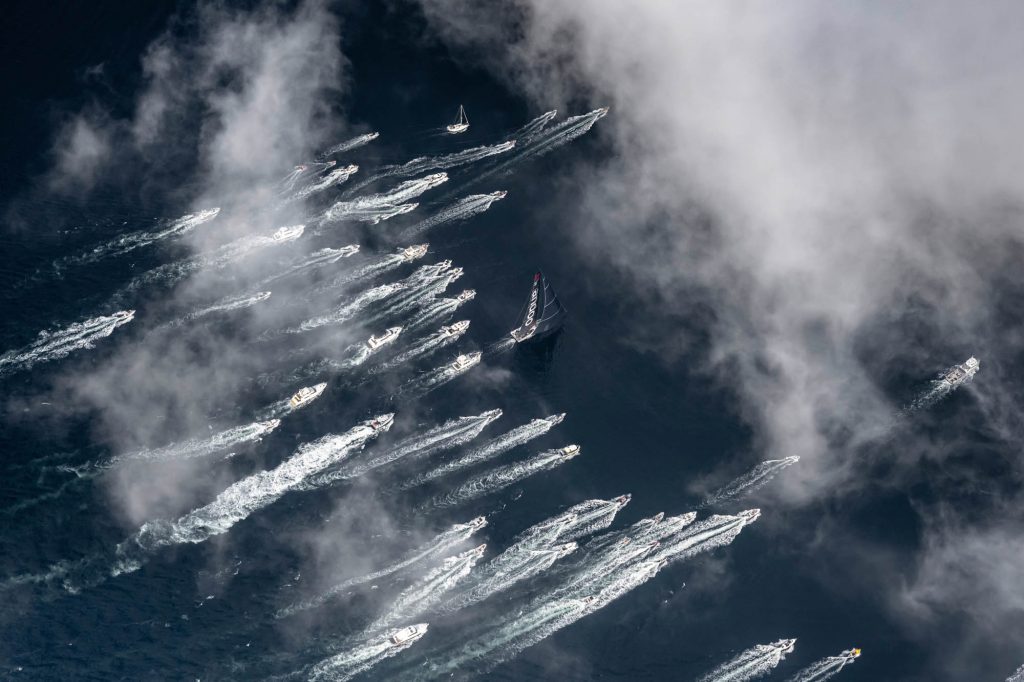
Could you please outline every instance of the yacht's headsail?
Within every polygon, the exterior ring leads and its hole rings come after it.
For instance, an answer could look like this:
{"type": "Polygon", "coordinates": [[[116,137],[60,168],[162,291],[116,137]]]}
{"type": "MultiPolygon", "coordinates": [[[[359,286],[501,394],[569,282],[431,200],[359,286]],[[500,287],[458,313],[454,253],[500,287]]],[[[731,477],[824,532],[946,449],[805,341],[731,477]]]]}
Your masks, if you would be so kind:
{"type": "Polygon", "coordinates": [[[517,327],[510,333],[517,342],[523,342],[529,340],[538,340],[550,335],[559,329],[567,312],[559,300],[553,288],[540,271],[535,274],[529,297],[519,317],[517,327]]]}

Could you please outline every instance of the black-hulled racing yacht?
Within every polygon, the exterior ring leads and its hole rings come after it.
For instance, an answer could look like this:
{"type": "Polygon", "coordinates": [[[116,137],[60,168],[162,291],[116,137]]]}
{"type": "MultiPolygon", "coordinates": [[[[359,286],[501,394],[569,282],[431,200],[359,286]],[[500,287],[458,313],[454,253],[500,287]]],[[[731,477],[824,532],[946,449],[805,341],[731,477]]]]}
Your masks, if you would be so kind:
{"type": "Polygon", "coordinates": [[[560,302],[553,288],[546,279],[542,272],[538,271],[534,277],[529,297],[519,318],[517,326],[510,333],[515,343],[521,343],[538,341],[550,336],[559,330],[563,323],[567,312],[560,302]]]}

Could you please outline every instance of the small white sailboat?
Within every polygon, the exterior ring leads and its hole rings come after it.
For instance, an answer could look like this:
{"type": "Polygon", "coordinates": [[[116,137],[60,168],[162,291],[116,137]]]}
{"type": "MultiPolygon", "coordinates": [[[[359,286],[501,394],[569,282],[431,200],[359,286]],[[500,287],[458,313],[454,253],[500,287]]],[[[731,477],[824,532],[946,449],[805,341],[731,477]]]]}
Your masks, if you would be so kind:
{"type": "Polygon", "coordinates": [[[455,122],[447,126],[447,131],[451,134],[459,134],[465,132],[469,127],[469,122],[465,112],[464,107],[460,104],[457,117],[455,122]]]}

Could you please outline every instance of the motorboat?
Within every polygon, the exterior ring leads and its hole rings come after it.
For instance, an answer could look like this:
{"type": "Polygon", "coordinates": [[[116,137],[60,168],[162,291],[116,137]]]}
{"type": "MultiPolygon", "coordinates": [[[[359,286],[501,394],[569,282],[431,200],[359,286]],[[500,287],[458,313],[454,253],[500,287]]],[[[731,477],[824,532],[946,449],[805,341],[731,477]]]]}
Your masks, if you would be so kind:
{"type": "Polygon", "coordinates": [[[950,369],[943,377],[944,381],[953,387],[957,386],[972,378],[980,368],[980,363],[977,358],[972,356],[965,362],[950,369]]]}
{"type": "Polygon", "coordinates": [[[281,242],[293,240],[301,236],[304,230],[305,225],[295,225],[293,226],[285,226],[278,229],[271,235],[273,240],[277,242],[281,242]]]}
{"type": "Polygon", "coordinates": [[[282,421],[279,419],[273,419],[257,423],[256,425],[259,430],[260,435],[264,435],[271,432],[279,426],[282,421]]]}
{"type": "Polygon", "coordinates": [[[631,498],[631,494],[626,494],[619,496],[612,499],[612,502],[621,508],[630,502],[631,498]]]}
{"type": "Polygon", "coordinates": [[[650,520],[654,524],[662,523],[661,522],[665,517],[665,512],[662,511],[654,515],[650,520]]]}
{"type": "Polygon", "coordinates": [[[398,337],[402,330],[402,327],[393,327],[387,329],[381,336],[371,336],[367,342],[367,347],[372,351],[378,350],[385,345],[392,342],[398,337]]]}
{"type": "Polygon", "coordinates": [[[480,529],[486,526],[487,522],[486,517],[482,516],[478,516],[469,521],[467,525],[475,531],[480,529]]]}
{"type": "Polygon", "coordinates": [[[418,245],[412,245],[399,250],[398,253],[402,256],[404,261],[409,262],[422,257],[427,253],[429,244],[420,244],[418,245]]]}
{"type": "Polygon", "coordinates": [[[453,282],[457,280],[462,277],[464,273],[464,270],[461,266],[452,268],[446,273],[449,283],[453,282]]]}
{"type": "Polygon", "coordinates": [[[134,319],[135,310],[129,310],[125,311],[119,311],[115,312],[112,316],[116,322],[121,323],[125,323],[130,321],[134,319]]]}
{"type": "Polygon", "coordinates": [[[578,546],[576,542],[572,541],[550,547],[556,554],[557,558],[561,559],[575,551],[578,546]]]}
{"type": "Polygon", "coordinates": [[[452,261],[449,259],[445,259],[434,265],[438,273],[440,273],[448,269],[452,266],[452,261]]]}
{"type": "Polygon", "coordinates": [[[394,646],[402,646],[414,642],[419,639],[427,632],[428,624],[422,623],[398,629],[391,632],[388,637],[388,642],[394,646]]]}
{"type": "Polygon", "coordinates": [[[548,416],[540,421],[547,421],[553,426],[560,424],[564,419],[567,413],[559,413],[554,415],[548,416]]]}
{"type": "Polygon", "coordinates": [[[303,387],[291,397],[289,404],[292,409],[296,409],[311,402],[320,396],[326,388],[327,384],[326,381],[313,386],[303,387]]]}
{"type": "Polygon", "coordinates": [[[840,653],[840,657],[844,657],[849,661],[847,662],[852,662],[856,659],[860,657],[861,653],[861,648],[853,648],[851,649],[845,650],[840,653]]]}
{"type": "Polygon", "coordinates": [[[493,192],[489,195],[492,199],[497,200],[502,199],[506,197],[508,192],[504,190],[501,190],[493,192]]]}
{"type": "Polygon", "coordinates": [[[562,456],[568,459],[577,456],[581,451],[581,447],[576,444],[571,444],[558,449],[557,452],[562,456]]]}
{"type": "Polygon", "coordinates": [[[456,371],[462,371],[470,368],[479,363],[482,356],[481,352],[478,351],[467,354],[460,355],[451,363],[450,368],[456,371]]]}
{"type": "Polygon", "coordinates": [[[782,639],[770,645],[784,654],[792,653],[795,648],[796,639],[782,639]]]}
{"type": "Polygon", "coordinates": [[[460,134],[465,132],[469,127],[468,117],[466,116],[464,107],[460,104],[455,122],[445,127],[450,134],[460,134]]]}
{"type": "Polygon", "coordinates": [[[737,515],[743,519],[745,523],[751,523],[755,521],[759,518],[761,514],[761,510],[758,508],[754,508],[739,512],[737,515]]]}
{"type": "Polygon", "coordinates": [[[368,426],[377,432],[388,430],[393,423],[394,419],[394,413],[387,413],[376,417],[367,422],[368,426]]]}
{"type": "Polygon", "coordinates": [[[447,326],[441,326],[440,331],[441,335],[445,337],[451,337],[461,335],[469,328],[470,322],[469,320],[462,320],[447,326]]]}
{"type": "Polygon", "coordinates": [[[455,299],[461,304],[470,301],[474,299],[476,295],[476,291],[473,289],[467,289],[460,293],[455,299]]]}

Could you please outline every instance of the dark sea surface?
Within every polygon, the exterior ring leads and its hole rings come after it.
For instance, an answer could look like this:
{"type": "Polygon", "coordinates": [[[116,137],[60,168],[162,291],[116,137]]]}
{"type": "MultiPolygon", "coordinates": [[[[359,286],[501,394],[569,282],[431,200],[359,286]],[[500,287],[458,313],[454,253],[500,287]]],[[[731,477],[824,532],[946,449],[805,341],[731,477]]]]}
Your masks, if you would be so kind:
{"type": "MultiPolygon", "coordinates": [[[[650,312],[617,272],[581,258],[572,245],[573,224],[563,218],[576,193],[569,170],[616,162],[602,141],[601,122],[575,142],[465,191],[509,193],[480,216],[431,231],[429,263],[449,258],[466,273],[447,293],[475,287],[478,296],[451,319],[471,319],[467,336],[429,359],[347,388],[341,375],[323,396],[260,441],[241,446],[231,460],[210,459],[209,485],[194,492],[199,507],[229,482],[284,460],[299,445],[386,411],[396,411],[396,427],[357,457],[367,460],[412,431],[498,407],[505,414],[463,450],[534,418],[565,411],[565,423],[497,460],[502,465],[569,442],[583,446],[580,458],[455,509],[431,509],[428,501],[455,480],[403,493],[395,487],[415,466],[405,465],[318,490],[288,494],[207,542],[160,548],[139,570],[69,593],[58,580],[9,587],[0,593],[0,671],[10,679],[256,679],[309,666],[362,627],[408,582],[392,581],[332,601],[311,614],[275,622],[275,610],[350,576],[303,549],[335,534],[346,538],[344,563],[365,556],[398,558],[425,537],[481,514],[489,525],[474,537],[494,555],[524,529],[586,499],[633,494],[612,527],[620,528],[660,511],[675,515],[698,508],[705,479],[720,484],[763,459],[734,396],[699,370],[706,348],[691,345],[671,356],[636,339],[650,312]],[[542,349],[488,355],[480,368],[416,399],[395,389],[412,374],[505,337],[524,300],[535,268],[542,268],[570,312],[564,331],[542,349]],[[376,508],[388,522],[364,515],[376,508]]],[[[101,62],[120,96],[138,83],[138,55],[162,29],[175,6],[128,2],[113,10],[72,6],[48,28],[47,41],[5,40],[1,53],[9,99],[5,109],[0,200],[17,203],[17,224],[9,219],[1,243],[0,348],[19,349],[43,331],[123,308],[138,309],[136,321],[68,357],[0,377],[5,425],[0,433],[0,578],[44,574],[60,562],[107,554],[138,529],[120,510],[112,472],[81,482],[59,465],[77,466],[113,455],[91,411],[60,406],[62,378],[99,368],[125,345],[146,343],[147,307],[164,294],[145,290],[116,305],[110,299],[133,276],[181,256],[185,247],[171,242],[62,272],[52,262],[191,211],[165,194],[128,198],[102,192],[84,201],[50,198],[29,189],[47,164],[53,111],[76,106],[83,69],[101,62]]],[[[883,486],[861,498],[772,507],[772,485],[703,514],[761,507],[764,515],[729,545],[664,568],[650,581],[492,670],[468,666],[462,673],[495,679],[688,680],[753,645],[795,636],[799,645],[769,679],[783,679],[818,659],[858,645],[866,654],[838,676],[842,681],[939,679],[926,648],[897,625],[869,577],[849,574],[847,590],[831,588],[846,570],[841,537],[847,532],[899,556],[918,543],[917,515],[906,493],[883,486]],[[811,531],[825,512],[843,527],[834,539],[811,531]]],[[[352,87],[338,107],[381,138],[341,158],[362,166],[357,179],[378,165],[500,141],[536,115],[518,95],[423,37],[416,18],[395,6],[347,12],[343,31],[352,87]],[[457,139],[433,134],[462,102],[473,126],[457,139]]],[[[432,623],[424,641],[363,674],[360,680],[412,675],[444,644],[470,638],[486,620],[522,609],[527,598],[512,591],[457,614],[413,619],[432,623]]],[[[391,236],[454,199],[443,185],[421,197],[418,211],[371,226],[347,224],[327,237],[307,236],[287,248],[291,255],[359,241],[363,252],[332,267],[352,268],[391,247],[391,236]]],[[[286,388],[254,386],[231,403],[211,406],[211,431],[241,423],[286,388]]],[[[42,10],[20,3],[4,33],[41,33],[42,10]]],[[[453,187],[492,165],[488,161],[450,170],[453,187]]],[[[936,409],[968,409],[962,391],[936,409]]],[[[414,269],[407,264],[372,283],[393,281],[414,269]]],[[[581,102],[569,115],[590,111],[603,102],[581,102]]],[[[196,324],[232,325],[232,314],[196,324]]],[[[683,322],[700,339],[702,321],[683,322]]],[[[283,350],[281,363],[264,371],[291,369],[283,350]]],[[[238,344],[254,342],[240,325],[238,344]]]]}

